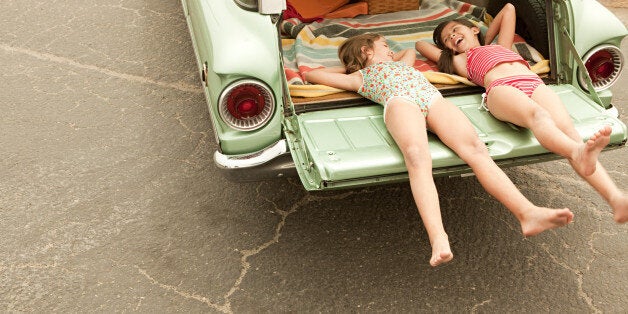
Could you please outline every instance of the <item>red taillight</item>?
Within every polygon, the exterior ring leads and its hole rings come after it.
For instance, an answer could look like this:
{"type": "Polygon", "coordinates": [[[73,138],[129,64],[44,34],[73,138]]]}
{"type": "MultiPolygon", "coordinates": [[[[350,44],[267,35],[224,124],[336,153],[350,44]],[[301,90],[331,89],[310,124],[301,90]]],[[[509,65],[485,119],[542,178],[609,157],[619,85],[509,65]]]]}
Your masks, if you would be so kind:
{"type": "MultiPolygon", "coordinates": [[[[591,50],[584,56],[583,61],[586,68],[586,72],[590,78],[594,89],[597,91],[610,88],[615,83],[621,72],[623,65],[623,55],[617,46],[609,45],[601,45],[591,50]]],[[[581,86],[586,90],[588,90],[588,84],[586,79],[586,75],[581,68],[579,75],[579,81],[581,86]]]]}
{"type": "Polygon", "coordinates": [[[230,126],[236,129],[244,131],[248,131],[256,129],[264,125],[271,118],[274,111],[274,98],[270,89],[260,82],[253,80],[241,80],[233,83],[226,88],[220,98],[219,103],[219,112],[222,119],[230,126]]]}
{"type": "Polygon", "coordinates": [[[263,111],[265,105],[265,97],[258,87],[250,85],[243,85],[235,88],[231,91],[227,99],[227,106],[230,114],[237,119],[246,119],[257,116],[263,111]]]}
{"type": "Polygon", "coordinates": [[[614,60],[613,55],[609,52],[605,50],[600,50],[602,51],[598,51],[589,57],[585,64],[588,72],[594,84],[595,83],[608,78],[613,74],[614,68],[614,60]]]}

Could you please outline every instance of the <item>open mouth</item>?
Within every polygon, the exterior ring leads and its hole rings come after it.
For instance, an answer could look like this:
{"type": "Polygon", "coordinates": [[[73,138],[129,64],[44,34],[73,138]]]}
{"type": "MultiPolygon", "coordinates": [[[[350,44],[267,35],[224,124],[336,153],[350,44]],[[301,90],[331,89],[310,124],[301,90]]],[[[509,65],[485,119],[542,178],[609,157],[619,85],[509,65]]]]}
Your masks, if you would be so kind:
{"type": "Polygon", "coordinates": [[[463,38],[459,38],[455,40],[455,45],[458,46],[459,46],[459,45],[463,40],[463,38]]]}

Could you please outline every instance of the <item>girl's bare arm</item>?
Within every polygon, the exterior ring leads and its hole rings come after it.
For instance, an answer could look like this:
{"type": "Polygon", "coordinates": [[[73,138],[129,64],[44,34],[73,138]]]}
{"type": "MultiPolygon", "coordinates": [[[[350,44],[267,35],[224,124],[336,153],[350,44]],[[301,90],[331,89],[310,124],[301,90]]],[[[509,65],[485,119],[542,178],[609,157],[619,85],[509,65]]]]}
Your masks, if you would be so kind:
{"type": "Polygon", "coordinates": [[[514,5],[508,2],[496,16],[490,25],[485,36],[485,43],[490,44],[498,35],[498,44],[510,49],[511,49],[514,40],[516,21],[516,11],[514,5]]]}
{"type": "MultiPolygon", "coordinates": [[[[419,53],[429,60],[433,62],[438,63],[442,52],[442,50],[431,43],[423,41],[418,41],[415,43],[415,47],[419,52],[419,53]]],[[[454,70],[456,74],[466,77],[466,54],[465,53],[461,54],[453,55],[454,70]]]]}
{"type": "Polygon", "coordinates": [[[309,83],[320,84],[333,87],[350,91],[357,91],[360,87],[362,83],[361,73],[357,72],[349,74],[345,74],[345,67],[331,67],[329,68],[318,68],[305,73],[305,78],[309,83]]]}
{"type": "Polygon", "coordinates": [[[429,60],[434,62],[438,62],[439,59],[441,54],[441,49],[440,49],[433,44],[423,41],[416,41],[415,46],[416,50],[423,56],[429,60]]]}
{"type": "Polygon", "coordinates": [[[396,61],[402,61],[407,64],[411,66],[413,66],[416,60],[416,55],[415,50],[411,49],[405,49],[403,50],[398,52],[393,55],[393,60],[396,61]]]}

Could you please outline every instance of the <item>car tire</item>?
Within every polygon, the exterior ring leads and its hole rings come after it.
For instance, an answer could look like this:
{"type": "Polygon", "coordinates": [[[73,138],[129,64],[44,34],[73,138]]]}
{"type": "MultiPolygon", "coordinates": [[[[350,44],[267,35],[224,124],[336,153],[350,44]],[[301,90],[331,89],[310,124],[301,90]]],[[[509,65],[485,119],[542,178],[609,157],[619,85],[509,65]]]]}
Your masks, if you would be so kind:
{"type": "Polygon", "coordinates": [[[537,49],[545,58],[549,58],[548,30],[547,25],[545,0],[506,0],[504,1],[489,1],[487,5],[487,12],[494,17],[503,7],[506,3],[511,3],[515,6],[517,15],[516,33],[525,39],[527,43],[537,49]]]}

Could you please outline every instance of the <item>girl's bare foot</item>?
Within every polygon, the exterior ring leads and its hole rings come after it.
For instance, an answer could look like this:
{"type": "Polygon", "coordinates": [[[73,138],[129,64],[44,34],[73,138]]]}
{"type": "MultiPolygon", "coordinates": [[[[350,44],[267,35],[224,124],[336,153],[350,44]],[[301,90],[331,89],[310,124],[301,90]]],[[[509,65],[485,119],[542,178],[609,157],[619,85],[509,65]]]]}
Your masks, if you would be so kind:
{"type": "Polygon", "coordinates": [[[525,211],[523,216],[520,221],[522,230],[524,236],[534,236],[546,230],[564,226],[572,222],[574,215],[568,208],[560,209],[553,209],[535,206],[525,211]]]}
{"type": "Polygon", "coordinates": [[[613,210],[614,216],[614,220],[618,223],[624,223],[628,222],[628,195],[621,193],[616,197],[612,198],[609,203],[613,210]]]}
{"type": "Polygon", "coordinates": [[[610,141],[610,135],[612,131],[611,126],[605,126],[593,135],[581,146],[573,159],[572,164],[577,172],[582,176],[588,176],[594,173],[596,169],[596,165],[600,152],[607,146],[610,141]]]}
{"type": "Polygon", "coordinates": [[[447,234],[443,234],[434,238],[431,244],[432,246],[432,256],[430,260],[430,265],[434,267],[439,265],[443,263],[449,262],[453,258],[453,254],[451,251],[447,234]]]}

